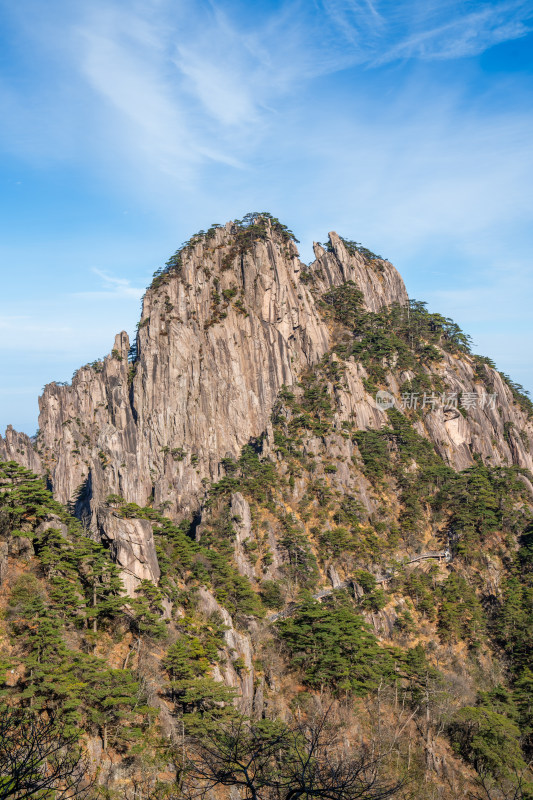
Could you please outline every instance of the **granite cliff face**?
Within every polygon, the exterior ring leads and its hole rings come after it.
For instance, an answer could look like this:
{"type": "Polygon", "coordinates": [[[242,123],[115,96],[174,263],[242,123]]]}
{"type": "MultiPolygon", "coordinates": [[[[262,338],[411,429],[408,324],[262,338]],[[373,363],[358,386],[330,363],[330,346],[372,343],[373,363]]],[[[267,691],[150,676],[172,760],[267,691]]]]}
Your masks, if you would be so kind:
{"type": "MultiPolygon", "coordinates": [[[[133,361],[129,360],[130,343],[126,333],[117,334],[110,356],[78,370],[70,385],[48,384],[41,398],[36,453],[28,437],[8,429],[4,440],[0,439],[0,457],[14,459],[36,471],[46,471],[56,499],[75,508],[77,514],[106,539],[127,541],[131,532],[117,530],[121,523],[115,519],[112,535],[107,533],[101,510],[109,494],[142,506],[150,504],[176,519],[198,513],[208,483],[224,475],[223,458],[237,458],[244,444],[264,433],[281,386],[291,386],[329,351],[335,339],[334,325],[324,316],[322,298],[332,288],[353,282],[362,293],[364,307],[372,313],[395,303],[404,307],[409,300],[401,277],[389,262],[352,247],[333,232],[326,247],[314,244],[316,260],[308,267],[300,261],[294,241],[267,219],[260,235],[240,245],[243,231],[232,223],[193,238],[145,293],[133,361]]],[[[533,428],[499,374],[484,364],[482,381],[471,356],[443,352],[440,363],[423,369],[444,381],[447,393],[468,394],[481,399],[489,387],[496,400],[493,406],[473,401],[467,415],[437,407],[427,410],[417,424],[418,431],[431,440],[445,461],[457,470],[470,466],[476,452],[490,465],[515,464],[533,470],[533,428]]],[[[346,365],[346,383],[337,393],[339,427],[348,420],[361,429],[381,428],[387,419],[365,387],[366,370],[351,357],[346,365]]],[[[155,555],[139,531],[132,538],[139,552],[138,579],[145,575],[141,562],[153,565],[155,555]]],[[[399,399],[403,384],[412,377],[408,372],[399,373],[389,364],[386,387],[399,399]]],[[[157,570],[151,566],[150,575],[155,579],[157,570]]]]}
{"type": "Polygon", "coordinates": [[[13,460],[36,473],[42,472],[42,464],[38,455],[35,450],[34,443],[28,435],[15,431],[10,424],[6,430],[4,439],[0,435],[0,460],[9,461],[13,460]]]}
{"type": "Polygon", "coordinates": [[[320,291],[352,279],[362,287],[369,310],[394,302],[405,303],[408,297],[398,272],[386,261],[370,267],[359,254],[351,256],[337,235],[331,234],[335,250],[329,254],[317,245],[318,260],[308,268],[299,260],[295,244],[272,231],[244,254],[232,255],[235,236],[231,222],[206,242],[200,242],[185,251],[179,271],[170,272],[159,286],[149,289],[144,298],[134,366],[128,365],[129,340],[124,332],[117,336],[110,356],[98,363],[78,370],[70,386],[48,385],[40,401],[39,451],[58,500],[65,503],[78,499],[79,512],[93,515],[109,494],[118,494],[129,502],[163,504],[172,517],[194,512],[204,491],[203,482],[221,476],[220,459],[238,454],[243,445],[263,432],[281,385],[293,385],[302,371],[318,361],[330,347],[330,333],[317,308],[316,298],[302,279],[302,273],[315,273],[320,291]]]}

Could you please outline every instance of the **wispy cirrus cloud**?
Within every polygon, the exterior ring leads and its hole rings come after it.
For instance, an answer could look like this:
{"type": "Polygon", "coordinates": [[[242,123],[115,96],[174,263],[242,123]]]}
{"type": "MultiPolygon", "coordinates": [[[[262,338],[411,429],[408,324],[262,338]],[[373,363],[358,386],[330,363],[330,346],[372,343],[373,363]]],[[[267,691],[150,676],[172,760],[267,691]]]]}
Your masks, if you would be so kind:
{"type": "Polygon", "coordinates": [[[102,287],[101,289],[90,290],[72,293],[72,296],[79,298],[96,299],[107,299],[114,300],[120,298],[133,299],[140,300],[145,292],[145,288],[131,286],[130,280],[113,276],[97,268],[93,268],[92,273],[96,275],[101,279],[102,287]]]}
{"type": "Polygon", "coordinates": [[[422,20],[427,23],[414,26],[414,30],[407,28],[403,37],[397,42],[393,41],[383,54],[372,59],[375,65],[401,59],[445,60],[477,55],[497,44],[526,36],[533,28],[533,7],[531,3],[517,2],[506,2],[486,5],[475,4],[474,10],[467,13],[458,13],[449,17],[450,8],[445,3],[438,7],[440,12],[435,20],[422,20]]]}
{"type": "Polygon", "coordinates": [[[454,59],[479,53],[498,43],[526,35],[533,26],[533,4],[519,0],[490,3],[424,0],[397,3],[390,0],[287,0],[253,13],[239,0],[164,0],[132,4],[127,8],[117,0],[82,3],[62,19],[63,2],[55,0],[40,40],[40,28],[29,24],[32,14],[17,18],[34,43],[54,52],[58,69],[53,79],[38,92],[33,86],[30,104],[6,81],[0,84],[0,97],[6,110],[4,135],[15,147],[73,160],[80,146],[97,159],[110,160],[125,173],[144,172],[153,182],[157,174],[191,187],[202,169],[212,163],[238,170],[247,169],[268,136],[279,131],[281,104],[312,81],[358,65],[372,70],[394,62],[454,59]],[[71,72],[70,82],[65,79],[65,68],[71,72]],[[85,102],[74,102],[78,92],[85,102]],[[55,8],[58,24],[53,26],[55,8]]]}
{"type": "Polygon", "coordinates": [[[179,179],[190,178],[191,168],[203,161],[213,161],[239,168],[239,161],[212,138],[206,135],[183,98],[178,74],[169,58],[166,38],[158,38],[158,20],[141,16],[136,18],[125,12],[117,11],[93,15],[77,28],[76,37],[80,45],[79,68],[81,75],[116,117],[111,126],[121,131],[123,145],[130,149],[130,154],[141,158],[143,163],[179,179]]]}
{"type": "Polygon", "coordinates": [[[323,7],[332,24],[354,49],[354,59],[375,66],[400,60],[418,59],[423,60],[452,59],[479,54],[496,44],[525,36],[533,29],[533,5],[527,0],[507,0],[487,3],[471,2],[420,0],[400,3],[387,0],[322,0],[323,7]]]}

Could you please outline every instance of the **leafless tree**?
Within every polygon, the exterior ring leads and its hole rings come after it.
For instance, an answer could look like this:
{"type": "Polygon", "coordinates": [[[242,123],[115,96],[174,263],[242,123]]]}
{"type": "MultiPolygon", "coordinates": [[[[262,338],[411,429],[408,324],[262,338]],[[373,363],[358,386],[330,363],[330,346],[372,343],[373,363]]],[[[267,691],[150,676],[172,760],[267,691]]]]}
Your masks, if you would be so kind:
{"type": "Polygon", "coordinates": [[[531,789],[532,765],[528,764],[522,769],[515,767],[510,770],[508,775],[497,780],[485,771],[479,771],[476,780],[478,791],[470,796],[475,800],[528,800],[531,796],[531,789]]]}
{"type": "Polygon", "coordinates": [[[392,781],[387,777],[385,767],[386,754],[379,753],[371,746],[352,747],[345,741],[341,730],[330,722],[328,711],[306,723],[299,721],[290,726],[279,723],[257,722],[241,719],[202,739],[202,743],[191,743],[183,789],[187,798],[202,798],[217,786],[236,787],[244,800],[310,800],[314,798],[325,800],[385,800],[398,794],[403,786],[403,781],[392,781]]]}
{"type": "Polygon", "coordinates": [[[42,800],[52,797],[56,800],[69,800],[73,798],[86,798],[93,783],[87,778],[87,764],[80,751],[78,736],[65,730],[64,726],[51,714],[38,714],[28,709],[14,708],[4,705],[0,709],[0,800],[22,800],[38,797],[42,800]]]}

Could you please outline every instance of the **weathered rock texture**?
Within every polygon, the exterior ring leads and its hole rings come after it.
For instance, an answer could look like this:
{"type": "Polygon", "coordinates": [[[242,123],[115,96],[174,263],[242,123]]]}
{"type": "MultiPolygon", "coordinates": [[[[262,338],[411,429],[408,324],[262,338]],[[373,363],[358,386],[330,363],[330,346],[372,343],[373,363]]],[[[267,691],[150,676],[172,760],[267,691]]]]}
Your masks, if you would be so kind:
{"type": "MultiPolygon", "coordinates": [[[[209,482],[222,476],[221,459],[238,456],[243,445],[264,432],[280,387],[292,385],[330,349],[333,331],[320,312],[320,295],[331,287],[353,280],[362,292],[367,309],[375,312],[387,304],[408,302],[403,280],[389,262],[351,254],[340,237],[331,232],[329,250],[315,244],[316,259],[308,268],[299,260],[296,246],[273,229],[246,252],[235,254],[236,229],[230,222],[212,237],[183,250],[180,268],[170,272],[145,294],[136,345],[138,354],[133,364],[128,363],[129,340],[125,332],[117,335],[111,354],[102,361],[79,368],[70,385],[48,384],[41,398],[37,455],[29,438],[8,429],[4,440],[0,439],[0,457],[13,458],[36,471],[47,471],[56,499],[75,506],[77,514],[111,541],[121,565],[131,572],[133,582],[145,577],[157,578],[157,563],[144,525],[133,531],[100,511],[111,493],[142,506],[150,503],[176,518],[196,512],[209,482]]],[[[490,464],[515,464],[533,469],[533,429],[498,373],[486,366],[488,381],[497,397],[495,409],[477,404],[464,415],[438,408],[424,415],[418,430],[431,439],[449,464],[458,469],[468,467],[477,452],[490,464]]],[[[346,388],[337,392],[338,421],[351,420],[361,429],[380,427],[387,419],[364,388],[365,370],[352,360],[348,365],[346,388]]],[[[447,354],[435,369],[450,391],[482,393],[485,389],[475,378],[472,358],[447,354]]],[[[248,533],[246,519],[241,522],[236,555],[243,573],[250,572],[243,546],[248,533]]],[[[410,376],[389,376],[390,390],[399,396],[402,382],[410,376]]]]}
{"type": "Polygon", "coordinates": [[[315,262],[308,268],[315,278],[315,283],[323,292],[331,287],[340,285],[348,281],[353,281],[363,293],[365,306],[371,311],[378,311],[384,306],[394,303],[405,304],[408,298],[404,284],[398,272],[388,261],[379,259],[371,261],[366,260],[358,253],[351,255],[341,238],[334,231],[328,235],[332,250],[328,252],[318,243],[314,243],[315,262]]]}
{"type": "Polygon", "coordinates": [[[255,578],[255,571],[246,554],[245,545],[252,537],[252,524],[250,508],[248,502],[239,491],[231,496],[231,514],[234,525],[235,533],[235,550],[234,555],[235,561],[241,573],[251,578],[255,578]]]}
{"type": "MultiPolygon", "coordinates": [[[[138,357],[133,369],[128,364],[129,339],[125,333],[117,335],[112,353],[101,363],[78,370],[70,386],[48,385],[41,399],[39,448],[58,500],[78,503],[78,514],[86,510],[92,518],[108,494],[117,494],[142,506],[152,500],[157,507],[163,505],[175,517],[195,511],[204,490],[202,480],[220,477],[220,461],[227,455],[237,456],[244,444],[264,431],[280,386],[293,384],[304,369],[312,365],[330,348],[330,331],[319,313],[316,299],[300,276],[306,268],[299,259],[295,245],[276,234],[256,242],[251,251],[235,257],[228,270],[224,267],[235,238],[230,222],[206,243],[200,243],[184,255],[180,273],[173,273],[157,288],[146,291],[138,335],[138,357]]],[[[354,279],[363,291],[368,308],[374,310],[393,302],[407,302],[407,293],[398,272],[386,261],[369,266],[359,254],[351,256],[335,233],[330,235],[335,251],[328,254],[317,245],[318,260],[308,268],[316,277],[319,290],[354,279]]]]}
{"type": "Polygon", "coordinates": [[[26,434],[15,431],[10,424],[6,430],[4,439],[0,435],[0,460],[7,461],[15,461],[27,468],[37,473],[42,471],[41,461],[35,450],[33,441],[26,434]]]}
{"type": "Polygon", "coordinates": [[[160,576],[151,522],[143,519],[124,519],[114,514],[111,509],[103,508],[97,512],[97,522],[102,541],[109,544],[113,559],[121,569],[121,575],[125,591],[129,596],[134,596],[135,590],[142,580],[149,580],[157,584],[160,576]]]}
{"type": "MultiPolygon", "coordinates": [[[[446,396],[455,395],[462,400],[463,395],[470,395],[468,407],[463,409],[445,409],[437,398],[434,408],[429,406],[424,410],[421,419],[415,426],[419,433],[430,439],[443,459],[457,471],[472,466],[474,454],[480,454],[485,462],[491,466],[514,464],[533,470],[533,424],[515,401],[511,391],[497,371],[485,365],[486,381],[491,390],[475,379],[473,358],[465,354],[454,356],[443,351],[443,361],[434,369],[434,373],[442,377],[446,386],[446,396]]],[[[346,372],[346,388],[337,391],[338,421],[354,421],[360,430],[378,428],[388,423],[385,412],[377,407],[373,397],[365,391],[363,383],[366,373],[362,366],[350,360],[346,372]]],[[[397,376],[391,372],[388,376],[389,388],[401,407],[402,388],[397,376]]]]}

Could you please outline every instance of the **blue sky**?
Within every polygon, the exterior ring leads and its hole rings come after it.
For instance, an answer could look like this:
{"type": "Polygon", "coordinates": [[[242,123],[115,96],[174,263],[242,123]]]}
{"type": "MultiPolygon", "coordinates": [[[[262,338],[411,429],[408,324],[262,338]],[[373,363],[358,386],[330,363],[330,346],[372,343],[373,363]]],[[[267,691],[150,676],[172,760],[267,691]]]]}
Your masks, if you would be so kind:
{"type": "Polygon", "coordinates": [[[507,1],[486,3],[450,0],[271,0],[127,0],[46,0],[0,0],[0,225],[2,378],[0,384],[0,431],[9,423],[31,434],[37,428],[37,397],[46,381],[69,380],[76,367],[110,351],[115,332],[135,329],[142,293],[154,270],[193,232],[255,210],[269,210],[297,233],[303,259],[310,260],[312,239],[323,240],[332,229],[386,256],[401,270],[411,296],[452,317],[474,338],[475,351],[492,356],[503,370],[532,391],[533,295],[533,103],[533,2],[507,1]]]}

